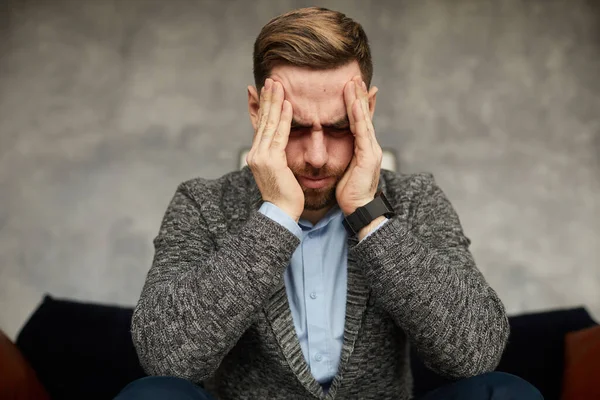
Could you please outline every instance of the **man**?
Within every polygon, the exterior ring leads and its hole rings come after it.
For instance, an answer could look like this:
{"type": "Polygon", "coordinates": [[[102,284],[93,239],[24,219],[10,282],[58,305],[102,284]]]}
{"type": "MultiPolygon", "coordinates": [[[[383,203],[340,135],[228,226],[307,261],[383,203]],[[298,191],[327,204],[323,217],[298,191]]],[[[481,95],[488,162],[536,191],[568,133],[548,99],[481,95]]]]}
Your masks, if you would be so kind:
{"type": "Polygon", "coordinates": [[[248,87],[249,114],[255,133],[245,168],[215,180],[195,179],[181,184],[167,210],[155,243],[156,254],[132,320],[132,336],[142,365],[151,377],[130,384],[118,399],[410,399],[412,390],[408,346],[414,346],[426,364],[437,373],[458,379],[457,383],[430,394],[426,399],[540,399],[541,395],[524,381],[504,374],[487,374],[497,366],[510,333],[503,305],[476,267],[458,218],[449,202],[429,174],[404,175],[381,170],[382,154],[371,119],[375,109],[377,88],[371,86],[372,64],[366,35],[359,24],[339,13],[317,7],[289,12],[270,21],[257,38],[254,50],[255,87],[248,87]]]}

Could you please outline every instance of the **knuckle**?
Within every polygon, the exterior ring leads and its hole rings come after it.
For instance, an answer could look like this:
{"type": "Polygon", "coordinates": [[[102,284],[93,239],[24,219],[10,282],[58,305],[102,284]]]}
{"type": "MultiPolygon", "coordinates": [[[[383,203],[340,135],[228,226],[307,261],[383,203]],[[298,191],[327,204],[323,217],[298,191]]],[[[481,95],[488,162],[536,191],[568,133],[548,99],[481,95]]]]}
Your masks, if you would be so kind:
{"type": "Polygon", "coordinates": [[[259,130],[264,130],[264,126],[266,125],[266,117],[265,119],[264,117],[260,119],[259,124],[259,130]]]}
{"type": "Polygon", "coordinates": [[[261,166],[265,164],[265,158],[261,155],[255,155],[253,162],[255,166],[261,166]]]}
{"type": "Polygon", "coordinates": [[[265,127],[266,130],[271,131],[275,129],[276,127],[276,122],[273,120],[268,120],[265,127]]]}

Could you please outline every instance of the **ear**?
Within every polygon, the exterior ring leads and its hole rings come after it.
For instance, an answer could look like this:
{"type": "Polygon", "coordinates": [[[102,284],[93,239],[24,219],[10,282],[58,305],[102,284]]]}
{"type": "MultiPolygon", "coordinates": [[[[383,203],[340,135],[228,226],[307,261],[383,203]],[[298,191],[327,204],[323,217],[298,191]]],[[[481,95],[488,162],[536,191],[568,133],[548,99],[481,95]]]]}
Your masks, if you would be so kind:
{"type": "Polygon", "coordinates": [[[251,122],[255,132],[256,132],[258,126],[259,120],[260,99],[256,88],[253,86],[248,86],[248,109],[251,122]]]}
{"type": "Polygon", "coordinates": [[[369,109],[370,117],[372,120],[374,114],[376,103],[376,95],[378,91],[378,87],[372,86],[369,91],[368,94],[369,109]]]}

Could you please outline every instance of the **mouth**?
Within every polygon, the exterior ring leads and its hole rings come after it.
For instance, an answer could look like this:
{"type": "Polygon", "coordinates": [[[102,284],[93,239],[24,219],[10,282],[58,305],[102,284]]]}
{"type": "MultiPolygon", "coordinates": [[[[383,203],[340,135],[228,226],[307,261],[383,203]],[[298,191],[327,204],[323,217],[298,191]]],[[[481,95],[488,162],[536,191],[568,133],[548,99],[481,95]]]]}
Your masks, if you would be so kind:
{"type": "Polygon", "coordinates": [[[320,177],[316,178],[310,177],[306,177],[300,176],[298,179],[301,184],[302,185],[308,188],[317,189],[325,187],[331,182],[333,178],[331,177],[320,177]]]}

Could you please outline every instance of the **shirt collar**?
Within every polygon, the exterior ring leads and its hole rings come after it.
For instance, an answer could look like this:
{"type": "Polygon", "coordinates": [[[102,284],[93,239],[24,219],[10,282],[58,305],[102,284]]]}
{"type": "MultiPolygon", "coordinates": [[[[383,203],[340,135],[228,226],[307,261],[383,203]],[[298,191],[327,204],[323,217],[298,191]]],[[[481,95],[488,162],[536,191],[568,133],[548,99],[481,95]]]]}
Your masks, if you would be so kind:
{"type": "Polygon", "coordinates": [[[342,216],[343,214],[341,210],[337,204],[325,214],[325,216],[314,225],[309,221],[301,218],[298,223],[300,227],[304,230],[310,230],[319,229],[327,226],[332,221],[342,216]]]}

